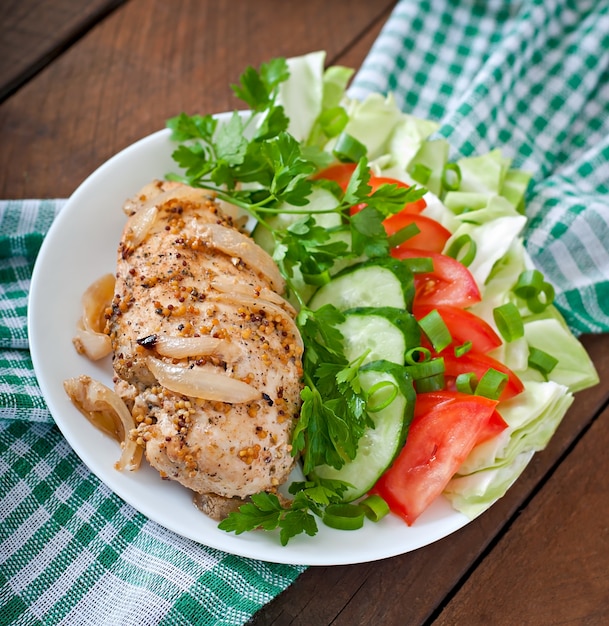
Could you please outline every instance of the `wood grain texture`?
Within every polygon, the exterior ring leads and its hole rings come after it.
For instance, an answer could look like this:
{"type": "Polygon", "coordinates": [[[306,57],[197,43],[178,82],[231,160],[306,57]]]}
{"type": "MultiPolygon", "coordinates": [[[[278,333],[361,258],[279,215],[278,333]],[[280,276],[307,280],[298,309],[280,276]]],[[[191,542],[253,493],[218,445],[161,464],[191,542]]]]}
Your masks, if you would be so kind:
{"type": "MultiPolygon", "coordinates": [[[[251,626],[294,624],[331,624],[335,626],[351,626],[355,624],[376,624],[406,626],[433,623],[446,598],[450,598],[477,567],[487,559],[495,559],[496,543],[512,525],[529,501],[534,502],[537,493],[551,477],[557,464],[572,454],[571,445],[580,437],[587,438],[592,436],[587,430],[591,422],[609,402],[609,335],[583,337],[583,341],[597,367],[601,380],[600,384],[576,396],[574,403],[546,449],[536,455],[523,474],[506,495],[489,510],[464,528],[442,540],[413,552],[374,563],[328,568],[313,567],[304,572],[293,586],[286,590],[253,618],[251,626]]],[[[534,540],[529,539],[523,550],[515,545],[511,548],[526,562],[536,561],[534,540]]],[[[475,594],[470,587],[471,601],[492,604],[493,597],[479,581],[475,594]]],[[[604,483],[607,467],[606,458],[598,457],[592,473],[599,485],[604,483]]],[[[579,565],[576,559],[579,543],[573,542],[572,565],[562,574],[576,579],[579,565]]],[[[534,585],[537,571],[533,566],[522,574],[521,586],[534,585]]],[[[446,620],[443,624],[495,624],[495,621],[446,620]]],[[[569,523],[565,533],[588,532],[584,529],[569,523]]],[[[528,531],[526,525],[519,531],[524,536],[528,531]]],[[[609,432],[606,423],[600,427],[609,432]]],[[[522,623],[517,618],[512,624],[522,623]]]]}
{"type": "Polygon", "coordinates": [[[548,481],[535,499],[512,524],[495,549],[473,573],[434,623],[440,626],[458,624],[493,624],[498,626],[516,624],[609,624],[609,492],[605,478],[606,468],[602,462],[609,448],[609,410],[605,410],[548,481]],[[479,589],[484,589],[482,603],[479,589]]]}
{"type": "Polygon", "coordinates": [[[4,0],[0,4],[0,23],[2,30],[0,41],[0,102],[49,63],[91,27],[125,0],[90,0],[86,2],[75,0],[4,0]]]}
{"type": "MultiPolygon", "coordinates": [[[[132,0],[117,10],[0,107],[0,198],[67,197],[85,177],[116,152],[142,137],[163,127],[166,119],[183,111],[193,114],[222,111],[240,106],[230,88],[247,65],[257,65],[273,57],[297,55],[320,49],[326,49],[330,62],[352,49],[375,23],[387,15],[394,2],[387,0],[371,3],[365,0],[343,1],[331,5],[325,0],[286,0],[279,2],[272,0],[183,0],[168,2],[160,0],[132,0]],[[342,5],[350,10],[337,10],[342,5]]],[[[360,46],[358,54],[345,55],[351,60],[361,62],[365,50],[360,46]]]]}

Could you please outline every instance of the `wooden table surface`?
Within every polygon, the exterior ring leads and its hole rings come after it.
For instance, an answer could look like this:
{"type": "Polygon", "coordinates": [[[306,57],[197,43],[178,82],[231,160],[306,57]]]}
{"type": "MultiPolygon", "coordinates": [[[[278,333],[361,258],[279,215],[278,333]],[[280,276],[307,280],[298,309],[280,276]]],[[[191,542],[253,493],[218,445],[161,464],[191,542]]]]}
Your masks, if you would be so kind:
{"type": "MultiPolygon", "coordinates": [[[[278,56],[293,56],[320,49],[328,51],[328,62],[359,67],[394,5],[392,0],[255,0],[88,0],[4,0],[0,7],[2,34],[0,45],[0,198],[66,198],[99,164],[130,143],[164,126],[166,119],[182,111],[203,113],[234,109],[238,105],[229,87],[245,68],[278,56]]],[[[600,373],[601,384],[577,395],[574,404],[546,450],[536,455],[524,474],[503,499],[477,520],[445,539],[411,553],[377,562],[349,566],[309,568],[292,586],[255,616],[253,624],[609,624],[609,409],[609,335],[582,338],[600,373]]]]}

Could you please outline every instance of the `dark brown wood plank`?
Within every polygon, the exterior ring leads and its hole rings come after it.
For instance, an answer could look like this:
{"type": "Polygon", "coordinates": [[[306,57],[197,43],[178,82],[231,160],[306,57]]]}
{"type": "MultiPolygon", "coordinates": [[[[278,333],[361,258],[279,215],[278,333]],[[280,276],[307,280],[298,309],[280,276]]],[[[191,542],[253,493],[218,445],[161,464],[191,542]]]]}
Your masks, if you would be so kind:
{"type": "Polygon", "coordinates": [[[0,40],[0,102],[45,66],[96,23],[125,0],[90,0],[86,2],[74,0],[4,0],[0,5],[0,26],[2,33],[0,40]]]}
{"type": "Polygon", "coordinates": [[[182,0],[170,3],[159,0],[133,0],[118,9],[59,59],[3,104],[0,110],[0,197],[12,198],[68,196],[89,173],[116,152],[138,139],[163,127],[166,119],[181,112],[214,112],[240,107],[229,86],[249,64],[254,65],[277,56],[292,56],[320,49],[326,49],[331,60],[347,50],[395,4],[393,0],[371,3],[365,0],[331,3],[324,0],[286,0],[282,2],[271,0],[182,0]]]}
{"type": "MultiPolygon", "coordinates": [[[[440,541],[411,553],[374,563],[328,568],[315,567],[309,569],[289,588],[254,617],[252,625],[281,624],[331,624],[338,626],[356,624],[419,625],[432,618],[444,599],[450,596],[470,570],[490,549],[490,558],[494,559],[493,545],[528,502],[545,482],[555,466],[569,451],[571,445],[609,401],[609,335],[583,337],[583,341],[597,367],[602,381],[599,385],[576,395],[575,401],[546,450],[537,454],[525,472],[507,494],[488,511],[463,529],[440,541]]],[[[513,558],[532,563],[523,574],[520,586],[535,585],[537,558],[534,539],[524,540],[521,548],[517,541],[517,535],[511,549],[519,554],[513,558]]],[[[606,455],[596,455],[596,477],[600,485],[609,468],[606,455]]],[[[580,564],[575,560],[563,573],[566,580],[577,580],[580,564]]],[[[479,587],[470,587],[472,607],[479,597],[486,598],[480,579],[476,578],[479,587]]],[[[580,529],[575,520],[563,532],[578,538],[580,529]]],[[[444,623],[461,624],[480,624],[497,622],[461,619],[444,623]]],[[[555,489],[570,490],[572,483],[555,481],[555,489]]],[[[526,537],[528,527],[524,524],[519,527],[520,537],[526,537]]],[[[501,585],[502,570],[499,566],[493,574],[501,579],[496,584],[501,585]]],[[[609,426],[606,421],[599,424],[606,436],[609,426]]],[[[539,503],[539,519],[543,520],[545,507],[539,503]]],[[[607,561],[595,559],[589,567],[596,567],[607,561]]],[[[523,623],[517,619],[510,623],[523,623]]]]}
{"type": "Polygon", "coordinates": [[[557,470],[534,501],[515,521],[491,555],[480,565],[434,623],[438,625],[469,624],[609,624],[609,490],[607,486],[607,451],[609,447],[609,410],[605,410],[593,424],[569,457],[557,470]]]}

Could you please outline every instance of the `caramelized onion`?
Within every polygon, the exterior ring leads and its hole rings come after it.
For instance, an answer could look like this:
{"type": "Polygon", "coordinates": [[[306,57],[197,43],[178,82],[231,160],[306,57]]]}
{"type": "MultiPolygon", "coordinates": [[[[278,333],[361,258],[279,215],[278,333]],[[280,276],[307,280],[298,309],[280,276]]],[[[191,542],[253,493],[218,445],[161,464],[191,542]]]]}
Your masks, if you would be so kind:
{"type": "Polygon", "coordinates": [[[159,384],[176,393],[198,398],[229,403],[245,403],[261,398],[261,393],[250,385],[242,381],[232,378],[225,374],[210,372],[197,367],[187,367],[170,364],[152,357],[148,357],[147,364],[159,384]]]}
{"type": "Polygon", "coordinates": [[[217,338],[211,336],[191,337],[175,337],[160,335],[154,340],[153,345],[157,353],[163,356],[180,359],[190,357],[211,355],[220,357],[226,361],[234,361],[241,355],[238,346],[226,340],[217,338]]]}
{"type": "Polygon", "coordinates": [[[90,422],[98,429],[121,443],[122,447],[122,455],[115,465],[118,470],[126,469],[133,470],[137,469],[140,464],[143,450],[130,436],[131,430],[135,428],[135,423],[133,417],[123,400],[113,391],[101,383],[84,375],[64,381],[64,388],[71,401],[90,422]]]}
{"type": "Polygon", "coordinates": [[[266,301],[279,306],[294,317],[298,314],[292,305],[280,295],[272,290],[264,287],[255,286],[234,280],[223,278],[216,278],[210,284],[211,287],[223,293],[236,294],[262,301],[266,301]]]}
{"type": "Polygon", "coordinates": [[[130,217],[125,227],[124,246],[125,253],[133,252],[142,242],[150,231],[156,220],[159,212],[156,205],[150,205],[139,210],[130,217]]]}
{"type": "Polygon", "coordinates": [[[105,311],[111,305],[115,286],[115,277],[111,274],[106,274],[89,286],[82,297],[83,313],[77,325],[77,332],[72,342],[79,354],[83,354],[93,360],[98,360],[108,355],[112,350],[110,338],[104,331],[106,322],[105,311]]]}
{"type": "Polygon", "coordinates": [[[237,257],[250,267],[258,271],[266,277],[273,289],[279,293],[284,291],[285,283],[272,257],[259,246],[248,236],[232,228],[217,224],[196,224],[198,235],[205,241],[215,248],[231,256],[237,257]]]}

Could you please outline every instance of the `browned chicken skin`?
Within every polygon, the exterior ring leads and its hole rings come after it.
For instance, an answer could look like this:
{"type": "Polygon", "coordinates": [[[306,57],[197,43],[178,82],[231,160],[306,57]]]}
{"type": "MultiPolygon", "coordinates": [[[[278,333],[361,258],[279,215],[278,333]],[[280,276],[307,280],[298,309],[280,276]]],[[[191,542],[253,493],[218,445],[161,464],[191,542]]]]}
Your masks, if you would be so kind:
{"type": "Polygon", "coordinates": [[[300,405],[302,343],[293,319],[294,309],[279,296],[284,284],[271,258],[235,227],[233,222],[205,192],[174,183],[157,182],[147,186],[124,206],[129,218],[119,247],[115,292],[107,327],[114,353],[115,388],[135,417],[137,442],[144,447],[147,460],[165,477],[179,482],[195,492],[225,498],[243,498],[261,491],[273,491],[286,480],[294,464],[289,443],[300,405]]]}

